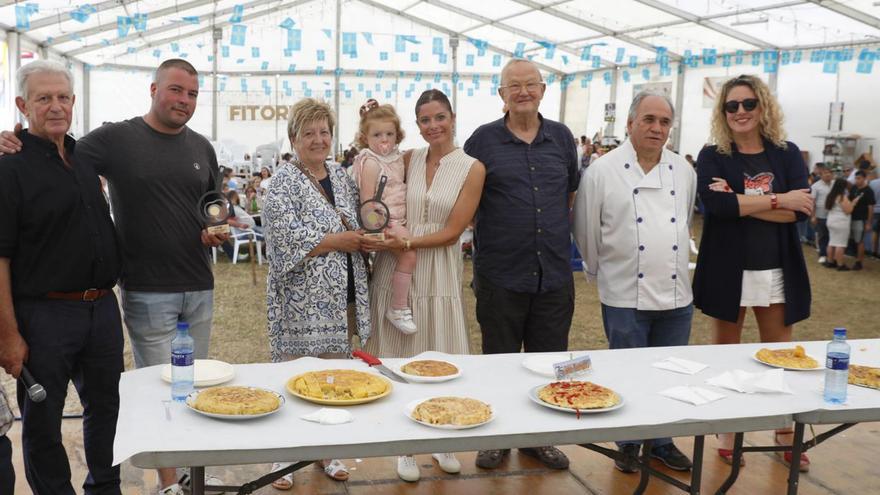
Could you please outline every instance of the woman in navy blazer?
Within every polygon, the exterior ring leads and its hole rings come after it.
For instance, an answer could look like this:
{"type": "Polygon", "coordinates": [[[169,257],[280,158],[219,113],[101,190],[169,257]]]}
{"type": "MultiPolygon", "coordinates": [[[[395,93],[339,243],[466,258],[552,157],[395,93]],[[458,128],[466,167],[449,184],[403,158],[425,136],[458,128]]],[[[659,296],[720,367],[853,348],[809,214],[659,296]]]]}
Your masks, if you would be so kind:
{"type": "MultiPolygon", "coordinates": [[[[793,324],[809,317],[811,297],[808,275],[795,223],[810,217],[814,203],[808,189],[807,170],[797,146],[785,140],[779,104],[764,82],[756,77],[743,75],[728,81],[723,85],[714,108],[712,120],[712,138],[716,145],[703,148],[698,159],[698,192],[705,207],[703,231],[693,285],[695,306],[712,319],[715,344],[740,343],[746,308],[753,308],[762,342],[787,342],[792,340],[793,324]]],[[[721,435],[720,457],[731,462],[732,435],[721,435]]],[[[809,460],[802,455],[800,467],[803,472],[808,468],[809,460]]],[[[791,429],[777,430],[777,437],[790,433],[791,429]]]]}

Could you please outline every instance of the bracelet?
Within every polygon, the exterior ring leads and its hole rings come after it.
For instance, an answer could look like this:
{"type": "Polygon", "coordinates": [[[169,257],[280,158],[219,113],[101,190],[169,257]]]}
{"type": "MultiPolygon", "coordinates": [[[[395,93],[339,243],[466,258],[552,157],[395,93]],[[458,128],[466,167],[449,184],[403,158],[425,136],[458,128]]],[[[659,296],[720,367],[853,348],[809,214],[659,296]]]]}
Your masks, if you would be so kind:
{"type": "Polygon", "coordinates": [[[410,251],[411,249],[411,240],[407,238],[406,237],[405,242],[404,251],[410,251]]]}
{"type": "Polygon", "coordinates": [[[775,209],[774,210],[778,208],[778,198],[776,194],[774,193],[775,194],[770,194],[771,205],[771,209],[775,209]]]}

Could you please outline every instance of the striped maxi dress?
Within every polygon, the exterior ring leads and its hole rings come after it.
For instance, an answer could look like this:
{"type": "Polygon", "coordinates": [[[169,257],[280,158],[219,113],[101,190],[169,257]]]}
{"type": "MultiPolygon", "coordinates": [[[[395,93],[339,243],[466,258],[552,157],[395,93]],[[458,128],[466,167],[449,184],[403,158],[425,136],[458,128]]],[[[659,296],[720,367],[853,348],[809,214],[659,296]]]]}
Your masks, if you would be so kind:
{"type": "MultiPolygon", "coordinates": [[[[417,261],[409,296],[417,331],[414,335],[405,335],[391,325],[385,314],[391,303],[391,280],[396,264],[394,256],[388,252],[379,253],[373,266],[373,276],[370,288],[370,303],[373,328],[364,349],[379,357],[410,357],[429,350],[455,354],[469,354],[468,335],[462,297],[462,256],[460,243],[451,245],[417,250],[417,261]]],[[[428,147],[413,151],[407,176],[407,226],[413,238],[435,233],[443,229],[475,160],[459,148],[443,157],[429,189],[426,182],[426,160],[428,147]]]]}

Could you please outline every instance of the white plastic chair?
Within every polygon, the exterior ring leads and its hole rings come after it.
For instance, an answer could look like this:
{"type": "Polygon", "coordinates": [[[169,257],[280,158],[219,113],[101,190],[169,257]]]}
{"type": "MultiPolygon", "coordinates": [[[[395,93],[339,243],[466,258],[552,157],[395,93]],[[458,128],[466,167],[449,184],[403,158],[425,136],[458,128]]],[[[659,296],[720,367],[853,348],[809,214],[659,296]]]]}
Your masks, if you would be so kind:
{"type": "MultiPolygon", "coordinates": [[[[245,246],[249,243],[255,240],[255,249],[258,262],[261,266],[263,262],[261,247],[263,236],[249,229],[243,230],[235,228],[231,228],[230,240],[233,240],[233,254],[232,263],[236,265],[239,255],[240,247],[245,246]]],[[[212,247],[213,264],[217,264],[217,247],[212,247]]]]}

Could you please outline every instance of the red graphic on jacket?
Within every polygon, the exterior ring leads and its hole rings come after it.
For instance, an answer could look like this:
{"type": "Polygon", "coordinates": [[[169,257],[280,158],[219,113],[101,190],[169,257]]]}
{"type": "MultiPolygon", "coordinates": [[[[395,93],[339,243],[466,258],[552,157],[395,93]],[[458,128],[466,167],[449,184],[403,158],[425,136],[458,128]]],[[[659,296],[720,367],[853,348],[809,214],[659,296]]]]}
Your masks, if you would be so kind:
{"type": "Polygon", "coordinates": [[[752,194],[762,195],[771,193],[773,190],[772,184],[775,177],[772,172],[762,172],[752,177],[745,173],[744,174],[744,187],[747,195],[749,191],[753,191],[752,194]]]}

